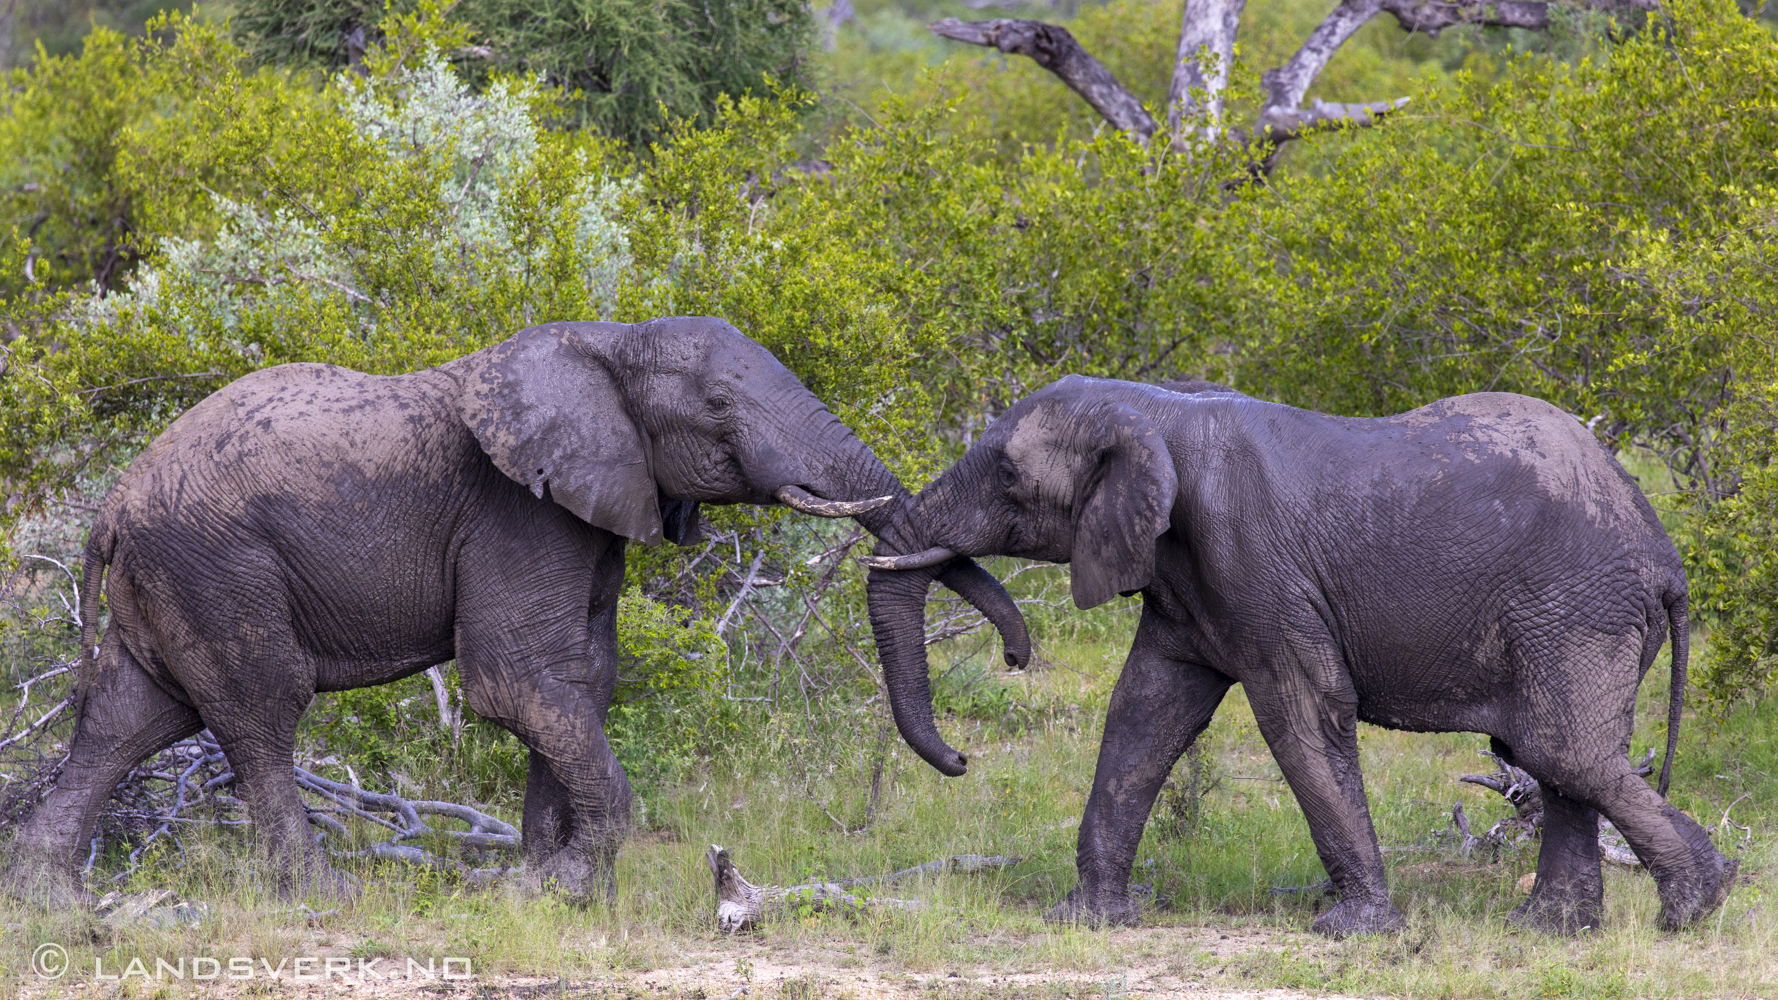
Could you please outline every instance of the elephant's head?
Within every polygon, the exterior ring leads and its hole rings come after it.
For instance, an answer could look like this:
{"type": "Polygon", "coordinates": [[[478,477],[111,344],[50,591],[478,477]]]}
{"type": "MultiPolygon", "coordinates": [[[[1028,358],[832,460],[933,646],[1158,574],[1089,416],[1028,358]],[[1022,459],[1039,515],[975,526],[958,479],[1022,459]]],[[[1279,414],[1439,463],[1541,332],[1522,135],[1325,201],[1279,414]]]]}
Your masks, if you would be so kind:
{"type": "Polygon", "coordinates": [[[1155,570],[1155,539],[1166,531],[1178,488],[1175,467],[1159,428],[1145,413],[1143,393],[1165,398],[1170,394],[1152,387],[1069,376],[1012,405],[952,467],[935,480],[910,504],[896,542],[880,541],[870,565],[870,611],[895,720],[906,742],[938,771],[953,776],[965,773],[967,760],[944,742],[934,727],[922,630],[926,590],[932,568],[960,556],[1008,555],[1070,564],[1074,602],[1083,609],[1146,587],[1155,570]]]}
{"type": "MultiPolygon", "coordinates": [[[[457,408],[499,471],[599,528],[651,545],[663,537],[683,544],[696,540],[698,503],[783,503],[807,514],[853,518],[879,538],[893,530],[911,497],[897,478],[773,355],[723,320],[704,317],[668,317],[633,325],[610,323],[556,323],[525,329],[506,341],[443,367],[460,385],[457,408]]],[[[967,559],[958,559],[939,576],[994,620],[1006,638],[1009,657],[1027,658],[1028,644],[1020,614],[997,582],[967,559]]]]}
{"type": "Polygon", "coordinates": [[[695,503],[783,503],[820,516],[858,516],[869,526],[885,518],[868,516],[905,494],[898,481],[774,356],[721,319],[672,316],[639,324],[563,323],[528,328],[503,343],[451,364],[462,385],[459,410],[497,468],[541,497],[546,495],[589,523],[649,545],[666,535],[684,542],[696,532],[695,503]]]}

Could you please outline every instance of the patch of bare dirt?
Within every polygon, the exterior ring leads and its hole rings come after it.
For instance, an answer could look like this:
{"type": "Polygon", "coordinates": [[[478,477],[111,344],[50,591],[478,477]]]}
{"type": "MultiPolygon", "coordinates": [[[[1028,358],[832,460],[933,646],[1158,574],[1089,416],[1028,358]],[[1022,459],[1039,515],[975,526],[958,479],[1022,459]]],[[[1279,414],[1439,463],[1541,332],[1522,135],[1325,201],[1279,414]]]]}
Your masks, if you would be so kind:
{"type": "Polygon", "coordinates": [[[1104,943],[1110,953],[1128,957],[1116,967],[1090,969],[1049,967],[1018,934],[995,940],[1008,955],[1002,961],[911,971],[902,963],[847,945],[820,945],[791,949],[732,939],[722,945],[680,955],[676,963],[642,971],[618,969],[584,979],[493,974],[403,976],[400,961],[381,967],[381,975],[332,974],[315,967],[305,975],[288,968],[247,981],[174,982],[137,977],[105,982],[25,983],[19,991],[20,1000],[56,997],[103,997],[109,1000],[161,1000],[189,996],[232,1000],[354,998],[366,1000],[655,1000],[877,1000],[924,997],[934,1000],[996,1000],[1035,996],[1063,1000],[1168,1000],[1188,997],[1209,1000],[1298,1000],[1312,995],[1290,991],[1229,989],[1198,971],[1258,950],[1312,947],[1319,939],[1297,940],[1298,935],[1236,929],[1157,927],[1112,931],[1104,943]]]}

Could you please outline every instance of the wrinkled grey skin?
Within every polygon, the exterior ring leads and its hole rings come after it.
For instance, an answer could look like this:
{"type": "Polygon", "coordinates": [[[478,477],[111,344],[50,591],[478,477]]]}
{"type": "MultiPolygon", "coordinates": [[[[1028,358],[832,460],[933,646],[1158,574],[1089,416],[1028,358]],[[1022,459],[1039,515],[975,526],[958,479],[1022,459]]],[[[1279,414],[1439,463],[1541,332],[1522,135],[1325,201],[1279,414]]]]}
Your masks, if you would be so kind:
{"type": "MultiPolygon", "coordinates": [[[[1341,899],[1313,925],[1331,936],[1397,930],[1404,920],[1390,901],[1358,764],[1357,721],[1401,730],[1485,732],[1498,753],[1540,780],[1548,803],[1535,889],[1510,919],[1561,933],[1601,925],[1603,910],[1596,812],[1609,816],[1656,879],[1664,928],[1686,927],[1721,905],[1736,871],[1697,824],[1663,799],[1632,771],[1627,758],[1637,686],[1672,628],[1675,667],[1670,709],[1669,767],[1684,684],[1687,592],[1679,556],[1635,484],[1575,419],[1536,399],[1496,393],[1456,397],[1387,419],[1340,419],[1215,390],[1186,395],[1151,386],[1070,376],[1014,404],[963,457],[914,500],[900,543],[878,542],[879,557],[939,547],[961,555],[1001,554],[1070,563],[1074,600],[1087,609],[1117,594],[1142,593],[1143,617],[1112,700],[1078,843],[1079,882],[1051,918],[1122,923],[1137,917],[1126,890],[1139,840],[1157,791],[1233,683],[1243,684],[1263,735],[1305,813],[1319,854],[1341,899]]],[[[919,623],[930,570],[872,571],[870,605],[895,717],[905,740],[941,773],[961,775],[967,764],[935,731],[919,623]]]]}
{"type": "MultiPolygon", "coordinates": [[[[513,732],[531,751],[522,830],[530,869],[575,899],[613,895],[612,859],[630,820],[631,790],[602,730],[616,677],[615,619],[627,541],[695,540],[698,503],[770,503],[786,484],[832,500],[897,499],[857,519],[880,533],[909,497],[892,474],[773,356],[720,319],[668,318],[642,324],[562,323],[526,329],[503,343],[430,370],[384,378],[323,364],[288,364],[245,376],[196,405],[144,450],[105,501],[86,550],[83,608],[88,616],[71,755],[53,791],[24,826],[1,886],[15,896],[50,904],[86,901],[75,872],[111,789],[141,759],[208,726],[242,784],[260,845],[267,850],[287,892],[332,891],[342,887],[311,833],[291,770],[297,721],[316,693],[383,684],[455,658],[469,707],[513,732]],[[106,565],[111,623],[94,660],[96,596],[106,565]]],[[[942,578],[1006,628],[1012,657],[1029,655],[1021,618],[995,580],[961,559],[942,578]]]]}

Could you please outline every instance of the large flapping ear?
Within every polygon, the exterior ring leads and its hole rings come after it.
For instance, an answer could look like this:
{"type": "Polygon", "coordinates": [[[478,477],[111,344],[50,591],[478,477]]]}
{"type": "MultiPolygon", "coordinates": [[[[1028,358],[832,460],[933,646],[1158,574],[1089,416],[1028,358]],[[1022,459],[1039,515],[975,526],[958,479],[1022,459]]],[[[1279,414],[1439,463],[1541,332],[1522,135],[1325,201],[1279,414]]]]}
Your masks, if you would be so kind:
{"type": "Polygon", "coordinates": [[[606,361],[616,341],[629,327],[611,323],[561,323],[529,328],[473,357],[480,363],[465,367],[459,405],[461,416],[499,470],[541,498],[546,496],[592,525],[650,545],[659,542],[663,529],[657,486],[651,470],[648,443],[641,425],[631,414],[606,361]]]}
{"type": "Polygon", "coordinates": [[[1151,581],[1155,567],[1155,539],[1168,530],[1170,514],[1177,491],[1177,475],[1158,426],[1130,406],[1120,405],[1099,411],[1088,419],[1097,421],[1096,454],[1088,458],[1072,512],[1071,589],[1076,606],[1084,610],[1102,604],[1113,595],[1141,590],[1151,581]]]}

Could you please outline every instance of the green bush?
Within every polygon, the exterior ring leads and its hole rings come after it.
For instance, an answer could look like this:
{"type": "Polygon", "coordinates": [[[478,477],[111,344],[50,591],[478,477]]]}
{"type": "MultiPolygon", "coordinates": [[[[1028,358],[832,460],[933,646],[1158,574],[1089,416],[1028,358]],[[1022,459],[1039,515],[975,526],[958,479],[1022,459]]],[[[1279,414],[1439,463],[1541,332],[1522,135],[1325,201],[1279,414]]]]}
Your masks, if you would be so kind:
{"type": "Polygon", "coordinates": [[[384,42],[385,13],[432,13],[462,27],[459,43],[442,52],[477,89],[503,75],[535,76],[564,94],[552,118],[623,140],[641,151],[675,118],[714,121],[720,96],[763,92],[771,81],[794,85],[804,83],[813,23],[807,0],[582,0],[542,5],[521,0],[460,0],[447,6],[424,0],[238,0],[233,15],[234,36],[254,63],[335,73],[384,42]]]}
{"type": "MultiPolygon", "coordinates": [[[[1421,76],[1439,84],[1386,126],[1303,139],[1302,168],[1244,187],[1240,150],[1165,156],[1112,133],[1009,150],[1003,134],[958,124],[967,102],[932,82],[933,99],[889,99],[865,126],[828,137],[821,171],[799,160],[813,97],[794,88],[712,99],[707,113],[674,112],[645,162],[592,133],[545,128],[576,99],[493,74],[479,90],[453,60],[474,28],[427,5],[389,15],[356,73],[312,81],[261,67],[209,26],[171,17],[145,42],[96,34],[83,55],[15,76],[5,142],[19,164],[53,163],[55,149],[87,150],[66,205],[127,203],[138,262],[102,296],[70,293],[96,266],[63,249],[52,275],[6,289],[12,338],[0,378],[0,464],[11,523],[96,470],[119,467],[185,407],[243,372],[291,360],[324,360],[378,373],[412,370],[475,350],[537,320],[721,314],[775,353],[913,488],[944,467],[1011,401],[1065,372],[1150,380],[1204,375],[1280,401],[1348,414],[1392,413],[1453,393],[1500,388],[1544,396],[1588,421],[1607,442],[1662,456],[1684,485],[1697,618],[1720,626],[1724,640],[1698,678],[1719,703],[1760,695],[1771,682],[1773,566],[1771,197],[1778,119],[1764,84],[1778,69],[1768,33],[1718,0],[1677,0],[1650,29],[1586,60],[1507,54],[1421,76]]],[[[824,698],[864,703],[877,691],[852,527],[740,507],[709,510],[707,546],[636,551],[629,563],[625,634],[634,674],[611,723],[648,774],[683,772],[764,715],[796,704],[811,723],[873,727],[880,719],[820,715],[824,698]],[[754,568],[773,585],[748,589],[754,568]]],[[[963,714],[1005,716],[999,692],[969,684],[943,692],[963,714]]],[[[50,246],[96,246],[73,224],[9,246],[9,263],[50,246]]]]}

